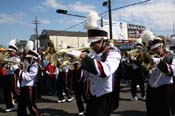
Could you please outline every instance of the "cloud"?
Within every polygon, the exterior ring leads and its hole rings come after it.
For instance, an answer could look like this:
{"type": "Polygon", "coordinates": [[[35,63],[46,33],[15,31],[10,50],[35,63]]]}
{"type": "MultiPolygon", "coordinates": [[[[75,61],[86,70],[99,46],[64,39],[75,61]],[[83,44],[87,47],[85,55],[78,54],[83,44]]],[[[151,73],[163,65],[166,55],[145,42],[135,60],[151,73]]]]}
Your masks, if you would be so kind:
{"type": "Polygon", "coordinates": [[[84,13],[88,13],[94,11],[95,11],[95,6],[86,4],[83,4],[79,2],[76,2],[73,4],[68,5],[68,8],[74,11],[84,13]]]}
{"type": "Polygon", "coordinates": [[[41,5],[37,6],[34,6],[32,9],[31,7],[32,11],[37,12],[46,12],[47,10],[47,8],[46,8],[41,5]]]}
{"type": "Polygon", "coordinates": [[[143,5],[139,5],[130,7],[116,11],[113,11],[113,19],[122,20],[123,20],[130,23],[139,23],[151,29],[156,32],[166,33],[170,32],[168,33],[172,32],[171,29],[172,31],[173,20],[175,20],[175,5],[173,4],[173,0],[156,0],[147,3],[143,5]]]}
{"type": "Polygon", "coordinates": [[[63,25],[63,24],[68,26],[76,24],[84,21],[85,20],[73,18],[69,18],[69,20],[64,19],[66,20],[62,19],[63,20],[53,20],[52,22],[55,24],[63,25]],[[71,20],[71,21],[70,22],[70,20],[71,20]]]}
{"type": "Polygon", "coordinates": [[[0,24],[11,24],[20,23],[20,22],[23,18],[24,14],[22,13],[18,13],[10,14],[0,13],[0,24]]]}
{"type": "Polygon", "coordinates": [[[50,24],[50,21],[45,19],[41,19],[39,20],[41,24],[48,25],[50,24]]]}
{"type": "Polygon", "coordinates": [[[56,8],[63,7],[65,6],[55,0],[45,0],[42,4],[42,5],[50,8],[54,8],[55,9],[56,8]]]}
{"type": "Polygon", "coordinates": [[[77,2],[77,1],[72,4],[63,4],[57,0],[44,0],[41,4],[32,8],[32,10],[36,12],[41,12],[39,11],[44,12],[46,12],[49,8],[56,9],[58,8],[63,9],[69,9],[67,10],[77,12],[84,13],[88,13],[92,11],[95,11],[95,6],[88,4],[84,4],[80,2],[77,2]]]}
{"type": "Polygon", "coordinates": [[[62,30],[66,30],[64,29],[68,30],[78,28],[80,29],[78,30],[82,30],[79,28],[84,28],[83,27],[82,25],[84,24],[80,22],[84,22],[84,20],[77,18],[79,19],[75,18],[69,18],[69,20],[64,19],[66,20],[62,19],[63,20],[52,20],[52,23],[56,25],[63,25],[64,23],[64,28],[63,26],[62,30]]]}
{"type": "Polygon", "coordinates": [[[66,8],[66,6],[56,0],[45,0],[40,4],[41,5],[35,6],[31,9],[35,12],[46,12],[48,9],[53,8],[51,9],[64,8],[62,9],[66,8]]]}

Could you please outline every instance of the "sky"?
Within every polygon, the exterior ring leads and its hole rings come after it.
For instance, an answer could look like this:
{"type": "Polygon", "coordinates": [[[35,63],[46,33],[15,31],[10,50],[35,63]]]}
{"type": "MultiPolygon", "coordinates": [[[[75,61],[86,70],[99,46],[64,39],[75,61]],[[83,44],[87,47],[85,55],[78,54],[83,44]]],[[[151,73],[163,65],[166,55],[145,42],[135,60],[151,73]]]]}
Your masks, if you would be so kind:
{"type": "MultiPolygon", "coordinates": [[[[69,28],[86,20],[83,18],[65,15],[56,13],[56,9],[67,9],[69,14],[74,14],[83,16],[87,16],[90,11],[95,11],[99,14],[107,11],[108,9],[107,7],[102,5],[105,0],[1,0],[0,3],[0,43],[4,46],[8,46],[8,42],[12,39],[23,40],[29,40],[30,36],[35,33],[35,26],[33,22],[37,16],[38,22],[39,20],[38,29],[40,35],[43,29],[52,30],[57,30],[78,31],[76,32],[82,31],[86,31],[82,24],[78,25],[73,28],[69,28]]],[[[175,26],[175,0],[152,0],[145,3],[132,6],[126,8],[122,8],[117,10],[112,10],[112,19],[116,21],[122,22],[126,22],[131,24],[142,25],[149,29],[153,31],[155,35],[162,35],[169,36],[173,34],[173,23],[175,26]]],[[[113,9],[118,8],[146,0],[111,0],[111,8],[113,9]]],[[[99,17],[101,17],[108,20],[108,13],[105,13],[99,17]]]]}

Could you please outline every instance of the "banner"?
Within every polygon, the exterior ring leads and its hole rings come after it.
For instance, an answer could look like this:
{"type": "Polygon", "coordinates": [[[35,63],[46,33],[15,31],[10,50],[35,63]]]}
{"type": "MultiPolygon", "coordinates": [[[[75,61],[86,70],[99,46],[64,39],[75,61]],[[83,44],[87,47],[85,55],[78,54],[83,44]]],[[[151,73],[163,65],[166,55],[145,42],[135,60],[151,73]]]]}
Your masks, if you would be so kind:
{"type": "Polygon", "coordinates": [[[137,25],[132,24],[128,24],[127,28],[128,26],[128,38],[136,38],[134,39],[140,38],[140,34],[141,34],[144,29],[145,31],[145,26],[137,25]]]}
{"type": "MultiPolygon", "coordinates": [[[[141,34],[144,29],[145,31],[145,26],[130,24],[125,23],[127,22],[122,22],[112,21],[112,28],[113,38],[111,39],[118,40],[124,40],[135,39],[140,38],[140,34],[141,34]]],[[[107,20],[103,20],[103,27],[108,33],[108,37],[110,37],[109,34],[110,34],[109,29],[109,21],[107,20]]]]}
{"type": "MultiPolygon", "coordinates": [[[[119,22],[113,21],[112,24],[112,28],[113,38],[111,39],[118,40],[128,40],[128,32],[126,31],[128,31],[127,27],[127,23],[123,22],[119,22]]],[[[103,28],[106,28],[104,29],[108,31],[108,38],[110,33],[109,30],[109,21],[107,20],[103,20],[103,28]]]]}

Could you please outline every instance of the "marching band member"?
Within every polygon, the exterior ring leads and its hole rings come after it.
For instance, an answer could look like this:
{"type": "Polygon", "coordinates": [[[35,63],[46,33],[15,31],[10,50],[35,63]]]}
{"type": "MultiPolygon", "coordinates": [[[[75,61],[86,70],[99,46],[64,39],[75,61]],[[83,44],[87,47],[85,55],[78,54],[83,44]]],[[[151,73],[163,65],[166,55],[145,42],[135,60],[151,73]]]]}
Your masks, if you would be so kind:
{"type": "Polygon", "coordinates": [[[69,102],[70,102],[74,99],[68,86],[68,75],[69,67],[70,66],[66,65],[61,68],[63,69],[60,68],[58,77],[57,81],[58,91],[57,95],[58,97],[58,101],[56,102],[61,103],[62,103],[66,101],[69,102]],[[68,98],[66,100],[63,94],[64,91],[65,92],[65,96],[68,98]]]}
{"type": "Polygon", "coordinates": [[[88,78],[89,84],[89,98],[87,102],[86,111],[85,115],[88,116],[109,116],[112,110],[114,110],[114,104],[111,104],[115,102],[115,107],[118,102],[114,96],[115,91],[116,87],[116,83],[115,81],[117,77],[115,75],[116,71],[119,66],[119,65],[121,58],[120,50],[117,48],[111,43],[109,45],[107,31],[97,27],[97,22],[99,18],[98,14],[95,12],[91,12],[87,17],[87,19],[85,25],[88,31],[88,38],[90,45],[94,52],[90,52],[89,54],[74,50],[68,53],[71,55],[78,58],[81,58],[82,62],[82,66],[81,67],[84,71],[84,78],[88,78]],[[95,53],[94,57],[91,57],[90,54],[92,55],[92,53],[95,53]]]}
{"type": "Polygon", "coordinates": [[[139,61],[139,57],[140,58],[142,53],[143,53],[144,46],[142,42],[142,39],[140,38],[138,39],[137,39],[135,47],[136,50],[137,48],[137,53],[135,57],[132,60],[132,69],[133,67],[132,71],[131,84],[131,93],[132,97],[131,99],[132,101],[136,101],[138,100],[137,91],[137,86],[138,84],[141,92],[141,99],[144,100],[145,100],[145,91],[144,80],[143,69],[142,71],[141,61],[139,61]]]}
{"type": "Polygon", "coordinates": [[[85,111],[84,103],[86,103],[87,99],[86,101],[86,97],[84,93],[84,86],[85,86],[83,78],[83,73],[80,66],[79,67],[79,63],[75,63],[74,65],[73,76],[73,88],[75,96],[76,102],[76,104],[78,108],[79,114],[78,112],[79,116],[84,115],[85,111]]]}
{"type": "MultiPolygon", "coordinates": [[[[173,82],[172,93],[172,97],[171,110],[171,114],[172,116],[175,115],[175,74],[174,72],[173,78],[173,82]]],[[[173,51],[171,51],[169,52],[173,54],[173,63],[171,64],[175,65],[175,55],[173,51]]],[[[175,73],[175,70],[174,71],[175,73]]]]}
{"type": "Polygon", "coordinates": [[[55,91],[55,79],[56,81],[55,77],[55,73],[54,75],[55,71],[55,67],[53,63],[52,65],[52,62],[49,61],[49,62],[45,68],[45,70],[47,77],[46,88],[47,86],[47,94],[50,95],[54,95],[55,91]]]}
{"type": "Polygon", "coordinates": [[[88,36],[90,44],[90,45],[95,52],[96,54],[94,58],[89,57],[86,53],[82,53],[79,51],[73,51],[69,53],[69,54],[82,59],[82,69],[84,69],[85,73],[86,76],[87,74],[90,81],[90,89],[89,87],[90,94],[89,99],[87,103],[86,111],[85,115],[88,116],[109,116],[111,111],[112,106],[111,105],[114,99],[110,99],[112,98],[113,86],[114,86],[113,79],[115,79],[115,78],[114,74],[118,67],[120,62],[121,56],[119,49],[113,46],[112,47],[108,44],[107,39],[107,32],[101,29],[98,28],[94,29],[89,29],[88,32],[88,36]]]}
{"type": "Polygon", "coordinates": [[[18,69],[14,72],[19,75],[20,84],[21,86],[20,91],[19,104],[18,102],[17,115],[20,116],[27,116],[27,110],[26,108],[27,106],[31,114],[35,116],[39,116],[38,108],[37,107],[35,102],[36,96],[36,84],[38,77],[40,70],[39,72],[39,68],[38,61],[39,55],[36,51],[32,50],[29,50],[25,58],[23,69],[18,69]]]}
{"type": "Polygon", "coordinates": [[[164,45],[162,38],[158,37],[155,37],[152,41],[150,47],[150,49],[154,52],[152,52],[154,57],[153,58],[153,66],[151,70],[150,71],[150,76],[148,80],[147,92],[146,99],[147,116],[170,116],[170,106],[172,90],[173,76],[173,71],[174,67],[172,64],[172,60],[173,58],[171,54],[167,54],[163,49],[163,43],[164,45]]]}
{"type": "MultiPolygon", "coordinates": [[[[14,71],[18,68],[18,65],[17,64],[9,63],[7,64],[6,65],[6,73],[4,83],[4,95],[6,107],[7,109],[4,111],[8,112],[12,111],[16,109],[15,107],[14,98],[16,98],[16,100],[19,95],[19,90],[17,88],[17,79],[15,73],[14,75],[14,71]]],[[[9,55],[8,60],[16,62],[20,62],[20,59],[18,55],[17,57],[17,51],[18,49],[15,44],[16,44],[16,40],[11,40],[9,43],[8,49],[9,51],[9,55]]]]}

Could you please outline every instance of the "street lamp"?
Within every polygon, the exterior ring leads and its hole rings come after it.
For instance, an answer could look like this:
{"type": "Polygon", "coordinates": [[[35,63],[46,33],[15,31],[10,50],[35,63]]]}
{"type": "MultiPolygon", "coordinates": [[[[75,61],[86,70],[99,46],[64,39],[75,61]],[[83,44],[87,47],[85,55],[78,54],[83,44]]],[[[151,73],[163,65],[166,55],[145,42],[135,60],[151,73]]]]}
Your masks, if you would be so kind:
{"type": "Polygon", "coordinates": [[[103,6],[108,6],[109,20],[109,27],[110,35],[110,39],[114,38],[112,36],[112,19],[111,6],[111,0],[109,0],[104,2],[103,1],[103,6]]]}
{"type": "Polygon", "coordinates": [[[84,18],[87,18],[84,16],[73,14],[68,13],[68,11],[63,9],[57,9],[56,12],[62,14],[73,16],[84,18]]]}

